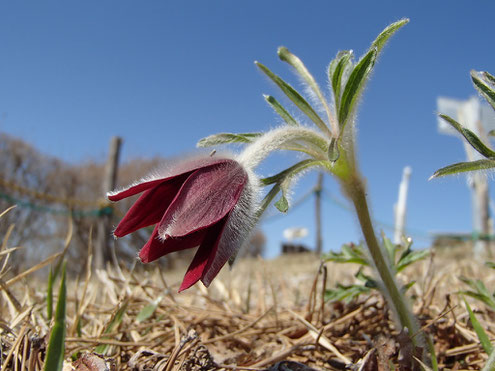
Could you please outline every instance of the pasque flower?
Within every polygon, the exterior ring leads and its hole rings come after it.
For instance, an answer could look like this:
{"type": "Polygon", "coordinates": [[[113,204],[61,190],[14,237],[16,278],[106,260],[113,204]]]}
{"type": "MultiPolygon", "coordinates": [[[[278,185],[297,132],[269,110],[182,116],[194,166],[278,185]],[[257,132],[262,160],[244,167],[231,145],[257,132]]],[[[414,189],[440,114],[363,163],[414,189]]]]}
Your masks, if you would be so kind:
{"type": "Polygon", "coordinates": [[[147,263],[155,260],[169,253],[199,246],[180,287],[179,291],[185,290],[200,280],[208,286],[228,260],[235,255],[249,234],[255,219],[256,180],[252,172],[237,161],[227,156],[199,156],[176,162],[166,168],[124,189],[109,193],[108,198],[112,201],[117,201],[137,194],[142,193],[120,222],[114,232],[114,237],[121,237],[147,226],[155,225],[152,235],[138,254],[142,262],[147,263]]]}

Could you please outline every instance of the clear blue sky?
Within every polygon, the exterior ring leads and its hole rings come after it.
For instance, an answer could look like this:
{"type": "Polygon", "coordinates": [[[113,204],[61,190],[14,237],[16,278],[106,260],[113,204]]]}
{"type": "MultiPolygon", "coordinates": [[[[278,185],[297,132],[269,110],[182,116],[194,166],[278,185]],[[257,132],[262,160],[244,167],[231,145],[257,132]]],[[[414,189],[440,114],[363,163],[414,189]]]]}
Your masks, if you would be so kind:
{"type": "MultiPolygon", "coordinates": [[[[407,222],[418,247],[429,245],[423,234],[433,231],[469,231],[471,227],[470,196],[463,176],[427,182],[428,177],[438,168],[464,159],[464,150],[458,138],[438,134],[435,114],[437,95],[466,99],[475,93],[469,78],[469,69],[495,71],[495,49],[487,31],[493,22],[495,3],[488,1],[286,1],[121,1],[5,1],[0,3],[0,130],[24,139],[46,153],[74,163],[88,158],[104,161],[110,136],[117,135],[124,137],[123,158],[128,159],[138,156],[168,156],[191,151],[198,139],[213,133],[260,131],[278,125],[279,120],[263,100],[262,93],[283,97],[257,70],[252,61],[259,60],[297,86],[291,71],[276,56],[277,47],[283,45],[300,57],[322,85],[326,86],[326,66],[339,50],[352,49],[360,56],[380,31],[390,23],[404,17],[412,19],[389,43],[366,90],[359,112],[358,132],[360,165],[368,180],[370,201],[376,219],[391,224],[402,170],[406,164],[412,167],[407,222]]],[[[324,205],[324,249],[338,249],[343,242],[360,240],[359,230],[353,215],[327,200],[324,205]]],[[[283,229],[288,226],[307,226],[311,233],[303,242],[313,246],[313,202],[307,202],[285,217],[268,220],[262,227],[268,237],[269,257],[277,253],[283,229]]],[[[306,193],[316,181],[313,173],[300,182],[294,193],[294,201],[306,193]]],[[[262,176],[280,170],[275,160],[261,168],[262,176]]],[[[324,184],[330,193],[340,195],[333,179],[326,177],[324,184]]]]}

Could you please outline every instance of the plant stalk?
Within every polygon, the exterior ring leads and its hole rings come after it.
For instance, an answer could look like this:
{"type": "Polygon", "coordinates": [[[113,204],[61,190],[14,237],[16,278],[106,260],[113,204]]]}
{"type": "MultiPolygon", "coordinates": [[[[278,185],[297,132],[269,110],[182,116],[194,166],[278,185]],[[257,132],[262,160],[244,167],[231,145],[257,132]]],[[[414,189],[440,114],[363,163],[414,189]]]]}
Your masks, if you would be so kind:
{"type": "Polygon", "coordinates": [[[413,344],[421,346],[425,345],[424,336],[420,330],[418,323],[413,314],[402,292],[397,285],[394,276],[392,264],[387,259],[376,237],[369,211],[364,184],[358,174],[354,173],[344,184],[344,189],[352,201],[355,208],[363,235],[371,257],[383,284],[385,292],[389,299],[389,303],[396,314],[400,323],[403,328],[408,327],[409,334],[413,335],[412,340],[413,344]]]}

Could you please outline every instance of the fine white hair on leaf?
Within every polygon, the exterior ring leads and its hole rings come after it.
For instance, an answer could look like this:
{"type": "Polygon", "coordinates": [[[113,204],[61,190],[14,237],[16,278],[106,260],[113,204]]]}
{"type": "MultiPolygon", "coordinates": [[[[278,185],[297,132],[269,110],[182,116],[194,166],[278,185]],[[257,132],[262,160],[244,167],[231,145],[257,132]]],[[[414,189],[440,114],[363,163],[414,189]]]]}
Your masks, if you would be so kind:
{"type": "Polygon", "coordinates": [[[283,147],[292,144],[297,144],[301,141],[308,142],[314,144],[323,142],[327,148],[329,144],[329,140],[316,131],[312,129],[304,127],[283,126],[267,132],[245,148],[245,150],[238,156],[237,160],[247,168],[254,168],[260,163],[272,152],[276,150],[283,149],[283,147]]]}

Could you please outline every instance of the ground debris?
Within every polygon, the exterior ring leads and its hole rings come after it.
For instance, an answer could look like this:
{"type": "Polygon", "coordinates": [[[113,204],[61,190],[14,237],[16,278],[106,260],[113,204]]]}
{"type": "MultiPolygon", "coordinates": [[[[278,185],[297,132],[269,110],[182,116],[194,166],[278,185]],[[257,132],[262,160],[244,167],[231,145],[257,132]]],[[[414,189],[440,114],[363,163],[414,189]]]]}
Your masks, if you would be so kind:
{"type": "MultiPolygon", "coordinates": [[[[296,262],[268,262],[257,260],[249,264],[242,261],[231,271],[224,270],[208,290],[198,285],[177,296],[175,276],[163,276],[163,272],[151,269],[135,272],[109,270],[83,282],[69,281],[67,312],[67,333],[65,348],[67,370],[84,371],[122,370],[149,371],[249,370],[258,371],[365,370],[415,369],[418,365],[414,358],[422,358],[411,346],[408,335],[398,331],[382,296],[374,292],[349,302],[321,303],[323,286],[318,276],[320,261],[312,256],[304,266],[299,256],[296,262]],[[170,287],[165,282],[175,282],[170,287]]],[[[9,297],[0,290],[0,298],[7,303],[0,306],[1,369],[42,370],[51,323],[45,318],[44,288],[19,283],[9,288],[10,296],[15,296],[20,307],[8,304],[9,297]]],[[[440,369],[478,370],[487,360],[462,306],[456,306],[454,294],[445,304],[446,288],[438,281],[434,298],[423,298],[428,305],[419,306],[418,317],[426,333],[433,341],[440,369]]],[[[332,265],[330,270],[340,280],[353,279],[352,269],[337,271],[343,266],[332,265]]],[[[476,315],[491,324],[493,314],[479,306],[476,315]]],[[[416,298],[424,296],[419,282],[414,289],[416,298]]],[[[487,331],[492,338],[492,326],[486,325],[487,331]]]]}

